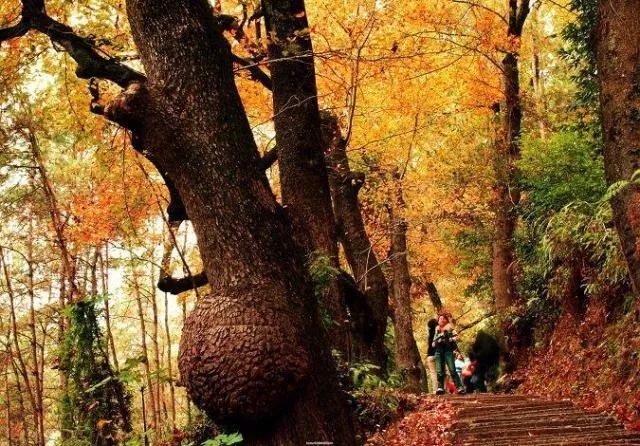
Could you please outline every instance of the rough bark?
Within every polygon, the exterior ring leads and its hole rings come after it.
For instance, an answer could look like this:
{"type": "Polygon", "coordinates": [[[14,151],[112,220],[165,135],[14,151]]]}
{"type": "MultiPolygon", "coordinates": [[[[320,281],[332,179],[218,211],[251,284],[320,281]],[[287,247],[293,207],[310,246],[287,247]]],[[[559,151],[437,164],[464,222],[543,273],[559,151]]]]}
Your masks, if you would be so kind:
{"type": "MultiPolygon", "coordinates": [[[[606,176],[609,184],[629,179],[640,167],[640,39],[636,31],[640,25],[640,3],[635,0],[603,0],[598,3],[598,13],[597,24],[594,31],[594,44],[600,89],[600,100],[604,146],[604,159],[606,176]]],[[[640,189],[639,185],[631,185],[612,199],[612,204],[615,224],[629,269],[629,273],[633,288],[636,295],[640,294],[640,257],[639,253],[640,189]]]]}
{"type": "Polygon", "coordinates": [[[337,383],[326,340],[322,337],[317,308],[303,256],[291,238],[291,228],[270,189],[264,172],[260,169],[258,152],[233,79],[232,58],[228,44],[215,24],[208,3],[203,0],[128,0],[127,8],[134,38],[148,75],[146,86],[137,90],[135,101],[146,112],[132,121],[135,136],[144,147],[149,147],[173,180],[194,226],[207,276],[211,279],[212,294],[199,300],[187,321],[181,342],[179,365],[183,381],[194,402],[217,421],[233,421],[239,424],[248,445],[280,445],[303,444],[307,441],[333,441],[337,446],[354,444],[353,428],[337,383]]]}
{"type": "MultiPolygon", "coordinates": [[[[495,230],[494,234],[492,274],[496,309],[502,313],[515,302],[517,295],[514,276],[516,259],[514,245],[514,236],[517,219],[516,209],[520,201],[520,191],[517,181],[517,169],[515,163],[520,156],[520,142],[522,118],[522,112],[520,92],[518,51],[508,51],[502,61],[502,75],[504,98],[504,107],[500,132],[496,142],[496,150],[494,165],[496,179],[495,190],[495,230]]],[[[525,21],[530,11],[529,0],[508,0],[508,22],[507,37],[514,41],[520,39],[525,21]]]]}
{"type": "Polygon", "coordinates": [[[407,389],[414,392],[421,392],[425,387],[425,371],[413,333],[412,313],[410,292],[411,282],[408,263],[406,234],[407,230],[407,223],[402,214],[404,205],[401,188],[399,187],[397,193],[397,200],[389,209],[391,229],[391,247],[390,251],[392,275],[392,288],[396,353],[395,351],[396,366],[403,375],[407,389]]]}
{"type": "MultiPolygon", "coordinates": [[[[304,0],[263,0],[262,4],[267,31],[271,37],[268,46],[270,62],[274,110],[274,121],[280,177],[282,199],[293,224],[295,237],[309,255],[315,252],[329,257],[333,267],[339,267],[336,231],[324,155],[312,45],[304,0]]],[[[337,281],[333,280],[323,300],[324,307],[333,320],[330,336],[334,346],[344,352],[348,352],[348,335],[344,297],[341,293],[337,281]]]]}
{"type": "Polygon", "coordinates": [[[344,250],[347,261],[353,273],[357,286],[366,296],[370,318],[354,326],[352,330],[352,355],[355,360],[370,362],[385,370],[387,357],[384,343],[388,314],[388,284],[365,228],[358,196],[359,191],[364,183],[364,174],[351,171],[346,150],[346,141],[342,138],[337,119],[333,116],[323,116],[323,134],[327,150],[327,160],[329,167],[329,180],[339,238],[344,250]]]}

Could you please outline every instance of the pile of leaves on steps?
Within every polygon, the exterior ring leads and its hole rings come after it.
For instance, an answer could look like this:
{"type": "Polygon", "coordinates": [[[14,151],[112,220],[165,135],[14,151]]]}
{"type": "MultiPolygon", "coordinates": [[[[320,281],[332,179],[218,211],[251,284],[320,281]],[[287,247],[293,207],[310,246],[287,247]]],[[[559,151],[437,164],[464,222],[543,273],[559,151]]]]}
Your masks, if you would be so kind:
{"type": "Polygon", "coordinates": [[[418,395],[400,392],[396,392],[398,403],[394,419],[387,424],[379,426],[379,430],[368,437],[366,446],[420,446],[427,445],[442,446],[451,444],[448,438],[448,431],[454,419],[454,411],[452,406],[444,400],[431,396],[418,395]]]}

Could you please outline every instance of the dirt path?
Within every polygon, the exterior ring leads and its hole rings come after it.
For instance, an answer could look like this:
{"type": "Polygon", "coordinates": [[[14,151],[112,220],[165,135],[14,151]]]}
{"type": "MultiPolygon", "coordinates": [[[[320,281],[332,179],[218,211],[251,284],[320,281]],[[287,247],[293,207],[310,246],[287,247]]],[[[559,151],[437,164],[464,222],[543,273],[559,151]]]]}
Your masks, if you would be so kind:
{"type": "Polygon", "coordinates": [[[459,446],[467,445],[500,446],[538,445],[542,446],[581,445],[597,446],[602,445],[640,445],[640,432],[627,431],[617,422],[606,415],[589,413],[574,406],[569,402],[553,402],[526,396],[510,395],[477,394],[472,396],[456,396],[444,397],[458,412],[452,428],[454,445],[459,446]]]}

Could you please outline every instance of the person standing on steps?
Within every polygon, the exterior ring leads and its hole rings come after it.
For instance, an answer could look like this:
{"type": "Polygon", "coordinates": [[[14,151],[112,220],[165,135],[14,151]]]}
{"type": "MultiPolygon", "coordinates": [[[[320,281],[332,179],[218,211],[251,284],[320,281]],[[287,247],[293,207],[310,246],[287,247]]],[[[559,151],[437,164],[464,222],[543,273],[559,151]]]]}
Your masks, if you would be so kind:
{"type": "Polygon", "coordinates": [[[437,375],[435,357],[435,348],[433,345],[436,329],[438,323],[436,319],[433,318],[428,321],[428,346],[426,362],[429,377],[430,391],[435,393],[438,385],[437,379],[437,375]]]}
{"type": "Polygon", "coordinates": [[[438,385],[436,393],[440,395],[444,394],[445,366],[448,370],[451,377],[459,393],[464,394],[465,390],[455,367],[455,362],[454,353],[457,349],[456,339],[457,337],[453,326],[450,321],[450,316],[442,313],[439,317],[432,344],[435,350],[435,360],[437,375],[438,385]]]}

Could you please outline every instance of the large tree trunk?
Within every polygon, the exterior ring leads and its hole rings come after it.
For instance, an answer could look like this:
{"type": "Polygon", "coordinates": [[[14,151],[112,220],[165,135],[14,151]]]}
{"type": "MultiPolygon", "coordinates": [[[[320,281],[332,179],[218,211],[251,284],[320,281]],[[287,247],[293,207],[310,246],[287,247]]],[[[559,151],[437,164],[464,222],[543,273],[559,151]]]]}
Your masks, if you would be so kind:
{"type": "Polygon", "coordinates": [[[303,255],[294,243],[286,215],[275,200],[260,164],[258,152],[234,82],[229,45],[216,27],[209,5],[205,0],[128,0],[127,8],[134,39],[148,74],[146,86],[133,85],[109,113],[111,117],[129,124],[134,130],[135,142],[153,152],[160,166],[173,181],[182,198],[195,230],[206,273],[211,282],[212,294],[200,299],[187,321],[181,342],[179,365],[183,381],[194,402],[217,421],[230,421],[239,424],[247,445],[290,445],[316,441],[331,441],[336,445],[355,444],[353,427],[343,397],[337,387],[336,375],[326,340],[322,335],[316,303],[303,255]]]}
{"type": "MultiPolygon", "coordinates": [[[[502,313],[515,302],[517,295],[514,278],[516,257],[514,246],[514,236],[517,219],[516,209],[520,201],[520,191],[517,179],[517,169],[515,163],[520,156],[520,144],[522,113],[520,93],[518,52],[509,50],[502,60],[502,69],[504,100],[501,130],[497,139],[494,166],[496,178],[495,191],[495,230],[494,234],[492,275],[496,309],[502,313]]],[[[529,11],[529,0],[508,0],[508,24],[507,35],[510,40],[517,41],[522,35],[522,29],[529,11]]]]}
{"type": "MultiPolygon", "coordinates": [[[[636,31],[640,26],[640,3],[636,0],[600,0],[598,4],[598,21],[594,31],[597,69],[600,87],[600,98],[604,145],[604,158],[606,175],[609,184],[624,180],[629,180],[640,167],[640,39],[636,31]]],[[[640,221],[640,186],[632,185],[614,197],[612,203],[615,224],[629,269],[631,281],[636,295],[640,294],[640,257],[639,253],[640,221]]]]}
{"type": "MultiPolygon", "coordinates": [[[[274,119],[282,199],[293,224],[295,237],[305,248],[306,254],[316,253],[330,257],[333,268],[339,268],[336,231],[324,155],[312,44],[309,33],[309,27],[303,0],[262,0],[267,32],[271,37],[268,47],[269,51],[274,109],[274,119]]],[[[348,332],[346,322],[345,300],[335,278],[324,296],[323,305],[332,319],[330,334],[333,345],[343,352],[348,352],[348,332]]]]}
{"type": "Polygon", "coordinates": [[[426,375],[413,333],[413,327],[410,288],[411,284],[408,261],[406,236],[407,223],[403,216],[404,201],[402,195],[402,190],[400,185],[397,192],[397,202],[389,208],[391,229],[391,248],[390,252],[392,272],[392,289],[394,316],[395,340],[396,350],[395,355],[397,368],[403,375],[407,389],[414,392],[421,392],[425,387],[425,381],[426,375]]]}
{"type": "Polygon", "coordinates": [[[348,263],[353,273],[357,286],[366,296],[370,317],[359,324],[352,331],[352,355],[355,360],[369,362],[385,369],[387,356],[384,343],[388,314],[388,285],[365,228],[358,197],[358,193],[364,182],[364,175],[351,171],[346,151],[346,142],[342,138],[337,120],[334,116],[328,116],[324,121],[324,136],[328,147],[329,179],[340,240],[348,263]]]}

